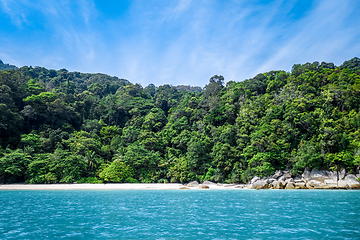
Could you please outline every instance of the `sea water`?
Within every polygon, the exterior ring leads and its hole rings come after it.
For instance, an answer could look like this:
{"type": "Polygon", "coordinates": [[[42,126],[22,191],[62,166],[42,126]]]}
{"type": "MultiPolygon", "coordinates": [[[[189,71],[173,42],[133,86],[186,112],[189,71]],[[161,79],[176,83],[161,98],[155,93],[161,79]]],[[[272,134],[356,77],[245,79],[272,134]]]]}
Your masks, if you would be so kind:
{"type": "Polygon", "coordinates": [[[7,190],[0,192],[0,239],[164,239],[360,239],[360,191],[302,190],[113,190],[109,191],[93,190],[31,190],[27,191],[7,190]]]}

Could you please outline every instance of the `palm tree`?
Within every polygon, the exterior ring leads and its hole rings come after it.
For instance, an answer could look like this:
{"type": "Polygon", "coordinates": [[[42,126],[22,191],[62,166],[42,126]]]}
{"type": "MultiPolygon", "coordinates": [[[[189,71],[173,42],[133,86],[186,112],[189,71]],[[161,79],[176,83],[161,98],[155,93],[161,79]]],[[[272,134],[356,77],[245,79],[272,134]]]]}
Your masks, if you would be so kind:
{"type": "Polygon", "coordinates": [[[88,171],[91,170],[97,166],[97,157],[95,152],[90,150],[86,152],[85,151],[85,155],[83,159],[87,166],[87,169],[88,171]]]}

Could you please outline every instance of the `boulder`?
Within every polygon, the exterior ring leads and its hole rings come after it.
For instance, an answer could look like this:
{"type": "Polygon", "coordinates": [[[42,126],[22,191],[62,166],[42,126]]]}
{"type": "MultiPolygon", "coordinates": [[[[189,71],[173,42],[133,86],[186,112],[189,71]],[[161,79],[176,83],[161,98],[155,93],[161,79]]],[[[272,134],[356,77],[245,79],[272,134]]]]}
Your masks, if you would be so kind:
{"type": "Polygon", "coordinates": [[[352,174],[348,174],[345,178],[345,183],[346,181],[350,189],[360,189],[360,182],[357,181],[356,175],[352,174]]]}
{"type": "Polygon", "coordinates": [[[305,181],[301,178],[299,177],[295,177],[293,178],[295,183],[298,182],[303,182],[305,181]]]}
{"type": "Polygon", "coordinates": [[[203,184],[208,185],[216,185],[216,184],[210,181],[206,180],[203,182],[203,184]]]}
{"type": "Polygon", "coordinates": [[[332,185],[328,185],[326,184],[322,183],[313,187],[315,188],[313,189],[330,189],[330,186],[332,185]]]}
{"type": "Polygon", "coordinates": [[[282,175],[279,179],[278,177],[278,181],[285,181],[287,179],[283,176],[282,175]]]}
{"type": "Polygon", "coordinates": [[[269,178],[271,179],[266,179],[266,181],[269,185],[270,184],[275,181],[277,180],[273,178],[269,178]]]}
{"type": "Polygon", "coordinates": [[[347,181],[343,180],[339,180],[337,184],[337,186],[341,189],[345,189],[349,188],[347,181]]]}
{"type": "Polygon", "coordinates": [[[219,183],[215,184],[218,186],[223,186],[223,184],[219,183]]]}
{"type": "Polygon", "coordinates": [[[294,179],[294,182],[297,183],[303,183],[306,182],[302,179],[294,179]]]}
{"type": "Polygon", "coordinates": [[[311,180],[315,180],[320,182],[323,183],[325,179],[329,179],[328,175],[326,171],[321,171],[316,169],[312,169],[311,173],[310,174],[310,178],[311,180]]]}
{"type": "Polygon", "coordinates": [[[293,182],[294,182],[293,178],[289,178],[285,180],[286,183],[293,182]]]}
{"type": "Polygon", "coordinates": [[[342,169],[339,173],[339,180],[344,178],[346,174],[346,170],[344,169],[342,169]]]}
{"type": "Polygon", "coordinates": [[[257,189],[267,189],[268,187],[268,183],[267,185],[266,181],[263,180],[259,180],[251,184],[252,188],[257,189]]]}
{"type": "Polygon", "coordinates": [[[199,188],[202,189],[209,189],[209,186],[205,185],[199,185],[199,188]]]}
{"type": "Polygon", "coordinates": [[[283,189],[284,187],[283,183],[280,181],[275,181],[271,183],[271,187],[274,189],[283,189]]]}
{"type": "Polygon", "coordinates": [[[302,179],[304,179],[306,181],[310,181],[310,172],[308,168],[306,168],[303,173],[302,175],[302,179]]]}
{"type": "Polygon", "coordinates": [[[310,180],[310,181],[306,183],[306,187],[310,189],[312,189],[316,186],[318,186],[322,184],[320,181],[314,180],[310,180]]]}
{"type": "Polygon", "coordinates": [[[276,170],[275,174],[272,176],[272,178],[277,179],[283,175],[282,171],[280,170],[276,170]]]}
{"type": "Polygon", "coordinates": [[[181,186],[183,187],[180,187],[178,188],[182,190],[191,189],[185,186],[181,186]]]}
{"type": "Polygon", "coordinates": [[[260,180],[260,177],[254,176],[251,180],[251,184],[255,183],[256,181],[260,180]]]}
{"type": "Polygon", "coordinates": [[[236,185],[234,184],[224,184],[221,186],[226,187],[232,187],[236,185]]]}
{"type": "Polygon", "coordinates": [[[283,177],[286,179],[288,179],[292,177],[292,174],[288,172],[287,172],[283,174],[283,177]]]}
{"type": "Polygon", "coordinates": [[[285,187],[285,189],[295,189],[295,184],[292,182],[288,182],[285,187]]]}
{"type": "Polygon", "coordinates": [[[245,184],[239,184],[237,185],[233,188],[238,188],[242,189],[248,186],[245,184]]]}
{"type": "Polygon", "coordinates": [[[188,182],[187,187],[198,187],[199,185],[200,184],[196,181],[193,181],[189,183],[188,182]]]}
{"type": "Polygon", "coordinates": [[[295,183],[295,189],[306,189],[306,184],[303,182],[299,182],[295,183]]]}

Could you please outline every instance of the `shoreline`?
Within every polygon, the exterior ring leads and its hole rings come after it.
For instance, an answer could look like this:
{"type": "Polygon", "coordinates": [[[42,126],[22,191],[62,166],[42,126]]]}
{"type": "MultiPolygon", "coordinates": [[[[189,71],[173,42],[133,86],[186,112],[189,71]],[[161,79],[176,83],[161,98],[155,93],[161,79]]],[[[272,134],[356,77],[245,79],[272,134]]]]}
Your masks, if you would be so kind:
{"type": "Polygon", "coordinates": [[[239,185],[235,185],[225,184],[221,186],[217,185],[208,185],[207,184],[208,188],[194,187],[188,187],[185,185],[178,183],[168,183],[164,184],[160,183],[118,183],[96,184],[83,183],[81,184],[0,184],[0,191],[3,190],[196,190],[221,189],[225,190],[236,189],[244,189],[239,185]]]}
{"type": "MultiPolygon", "coordinates": [[[[246,184],[241,184],[237,185],[231,184],[221,184],[207,185],[204,187],[200,184],[197,186],[188,186],[178,183],[168,183],[164,184],[160,183],[110,183],[102,184],[83,183],[79,184],[0,184],[0,191],[13,190],[259,190],[262,188],[255,188],[250,185],[246,184]]],[[[360,189],[342,188],[317,188],[287,189],[265,188],[261,189],[264,190],[360,190],[360,189]]]]}

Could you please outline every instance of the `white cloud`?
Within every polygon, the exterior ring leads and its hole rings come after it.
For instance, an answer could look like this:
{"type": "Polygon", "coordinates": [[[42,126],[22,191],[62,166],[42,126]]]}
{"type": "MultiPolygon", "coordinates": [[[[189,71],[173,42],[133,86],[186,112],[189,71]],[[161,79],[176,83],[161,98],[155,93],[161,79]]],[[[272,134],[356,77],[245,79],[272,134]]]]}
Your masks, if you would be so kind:
{"type": "Polygon", "coordinates": [[[221,74],[228,80],[240,81],[252,77],[261,72],[280,69],[289,70],[294,63],[304,63],[308,61],[331,61],[338,64],[360,53],[358,38],[360,34],[357,24],[360,17],[354,15],[357,6],[356,1],[314,1],[316,8],[309,8],[308,12],[295,20],[288,16],[299,1],[278,1],[255,4],[251,1],[182,0],[176,1],[132,1],[129,9],[123,17],[116,19],[107,19],[97,11],[96,6],[91,0],[67,1],[43,0],[32,4],[27,0],[16,1],[0,0],[2,12],[9,14],[14,24],[20,28],[25,29],[32,24],[32,14],[37,13],[44,18],[43,29],[37,30],[34,35],[45,32],[38,42],[30,42],[24,45],[11,38],[0,37],[4,45],[0,47],[0,57],[8,56],[12,63],[19,63],[87,72],[101,72],[138,82],[144,86],[153,83],[157,85],[166,83],[204,86],[212,75],[221,74]]]}

